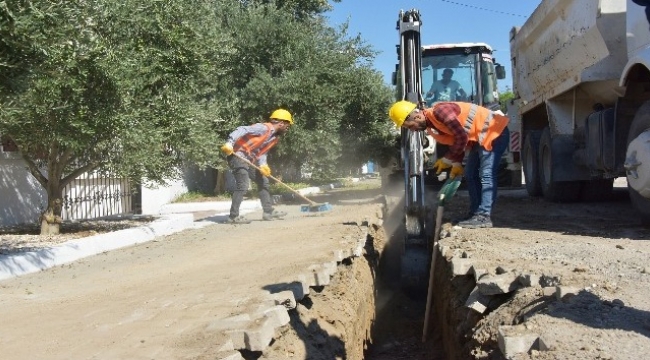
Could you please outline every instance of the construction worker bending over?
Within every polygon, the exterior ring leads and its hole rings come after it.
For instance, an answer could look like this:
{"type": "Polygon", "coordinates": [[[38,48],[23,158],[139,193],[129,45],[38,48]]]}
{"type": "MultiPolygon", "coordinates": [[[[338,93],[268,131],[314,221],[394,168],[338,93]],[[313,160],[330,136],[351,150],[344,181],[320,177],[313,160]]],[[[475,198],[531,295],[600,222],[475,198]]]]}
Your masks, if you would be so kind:
{"type": "Polygon", "coordinates": [[[252,177],[256,183],[259,191],[259,196],[263,210],[263,219],[268,221],[285,217],[287,212],[278,211],[273,209],[269,187],[268,177],[272,172],[267,163],[267,152],[277,144],[280,136],[287,132],[293,122],[292,116],[287,110],[277,109],[270,115],[268,123],[258,123],[248,126],[240,126],[230,134],[226,143],[221,146],[221,150],[227,157],[228,164],[234,176],[236,183],[236,188],[232,196],[232,201],[228,223],[251,223],[244,217],[239,215],[239,209],[252,177]],[[244,158],[254,164],[258,163],[259,171],[253,168],[234,154],[244,158]]]}
{"type": "Polygon", "coordinates": [[[494,112],[486,108],[468,102],[441,102],[420,111],[414,103],[407,101],[398,101],[389,108],[389,116],[396,125],[414,131],[427,131],[437,142],[449,146],[448,152],[434,164],[438,174],[445,169],[451,168],[450,177],[461,176],[465,173],[470,201],[470,208],[466,216],[457,224],[465,228],[487,228],[492,227],[491,215],[497,192],[497,176],[500,160],[509,143],[509,131],[507,127],[509,119],[500,112],[494,112]],[[462,164],[467,149],[468,155],[465,171],[462,164]]]}

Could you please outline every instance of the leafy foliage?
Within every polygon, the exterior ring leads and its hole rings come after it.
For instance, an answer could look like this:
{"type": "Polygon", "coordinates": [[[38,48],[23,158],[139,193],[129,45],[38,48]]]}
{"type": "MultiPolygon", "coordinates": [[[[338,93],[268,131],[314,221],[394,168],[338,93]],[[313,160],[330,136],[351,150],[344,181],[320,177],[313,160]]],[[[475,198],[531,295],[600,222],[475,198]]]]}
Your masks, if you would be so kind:
{"type": "Polygon", "coordinates": [[[327,26],[321,17],[306,19],[288,17],[284,11],[264,5],[246,7],[238,15],[229,17],[228,27],[236,39],[237,52],[242,55],[234,85],[238,91],[241,107],[237,113],[241,115],[241,119],[234,119],[231,125],[223,130],[230,131],[240,125],[260,121],[276,107],[285,107],[294,114],[295,124],[286,137],[271,154],[271,162],[279,165],[282,175],[298,181],[302,172],[311,173],[314,178],[330,178],[343,174],[353,165],[359,166],[372,156],[351,156],[351,154],[369,154],[355,151],[363,147],[363,141],[380,139],[381,129],[386,129],[386,111],[390,98],[390,92],[382,82],[380,75],[368,66],[375,54],[359,37],[347,38],[346,28],[336,29],[327,26]],[[375,127],[379,122],[383,126],[375,127]]]}
{"type": "Polygon", "coordinates": [[[379,73],[371,68],[374,52],[361,38],[348,35],[346,26],[337,29],[328,27],[323,16],[331,7],[326,0],[160,0],[148,2],[133,0],[74,0],[54,2],[46,0],[0,1],[0,134],[16,142],[32,173],[49,193],[48,223],[55,223],[60,210],[61,188],[85,171],[107,171],[127,177],[136,182],[147,181],[162,182],[177,175],[180,163],[188,161],[203,166],[223,167],[224,163],[217,152],[218,146],[235,127],[265,120],[274,109],[282,106],[294,114],[295,125],[270,155],[271,166],[286,179],[300,180],[302,172],[310,172],[314,178],[334,178],[380,155],[391,147],[391,127],[385,113],[392,96],[379,73]]]}
{"type": "Polygon", "coordinates": [[[507,103],[508,103],[514,99],[514,94],[511,89],[507,87],[505,92],[500,93],[499,96],[500,107],[503,112],[507,114],[507,103]]]}

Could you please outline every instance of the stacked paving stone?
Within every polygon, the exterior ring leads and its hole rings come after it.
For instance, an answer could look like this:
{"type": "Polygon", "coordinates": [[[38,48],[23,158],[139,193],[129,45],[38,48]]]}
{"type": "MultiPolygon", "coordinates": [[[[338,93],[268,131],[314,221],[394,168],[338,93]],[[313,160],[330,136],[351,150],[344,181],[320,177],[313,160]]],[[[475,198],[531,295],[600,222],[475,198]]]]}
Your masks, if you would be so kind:
{"type": "MultiPolygon", "coordinates": [[[[518,273],[514,271],[509,271],[501,267],[497,267],[494,275],[485,269],[476,267],[469,255],[465,252],[458,249],[453,250],[446,246],[441,246],[441,253],[444,259],[448,259],[454,276],[473,276],[476,284],[465,302],[465,306],[479,313],[483,314],[488,310],[492,296],[506,294],[523,288],[541,285],[543,291],[543,295],[547,297],[555,296],[559,300],[565,300],[579,293],[581,289],[564,286],[557,286],[558,279],[551,276],[542,276],[526,273],[518,273]]],[[[497,336],[499,348],[504,356],[509,359],[520,353],[527,353],[533,350],[544,351],[549,349],[541,335],[532,331],[523,324],[514,326],[499,326],[497,336]]]]}
{"type": "Polygon", "coordinates": [[[244,360],[238,350],[245,350],[263,352],[277,335],[278,329],[288,324],[290,320],[288,311],[296,308],[297,302],[308,296],[312,287],[320,287],[329,285],[331,277],[337,272],[338,266],[344,260],[362,256],[367,239],[368,229],[368,224],[364,222],[365,230],[363,235],[352,248],[333,251],[330,261],[324,263],[311,265],[302,273],[292,276],[272,291],[265,291],[261,298],[254,304],[250,305],[247,312],[228,317],[214,322],[208,326],[208,331],[218,331],[217,341],[219,345],[217,359],[222,360],[244,360]]]}

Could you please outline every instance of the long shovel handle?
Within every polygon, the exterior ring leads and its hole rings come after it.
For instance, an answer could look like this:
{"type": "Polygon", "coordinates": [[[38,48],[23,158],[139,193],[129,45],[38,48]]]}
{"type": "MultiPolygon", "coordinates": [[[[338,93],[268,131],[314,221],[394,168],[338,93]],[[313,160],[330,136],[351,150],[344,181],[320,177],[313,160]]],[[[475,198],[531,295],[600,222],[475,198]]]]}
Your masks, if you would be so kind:
{"type": "Polygon", "coordinates": [[[433,297],[434,275],[435,267],[435,261],[439,244],[438,245],[439,240],[443,214],[444,212],[444,206],[438,206],[437,211],[436,221],[431,261],[429,277],[427,300],[425,312],[424,324],[422,338],[422,343],[426,342],[428,332],[429,320],[431,308],[433,297]]]}
{"type": "MultiPolygon", "coordinates": [[[[308,202],[308,203],[313,206],[318,204],[307,198],[299,192],[295,190],[289,186],[285,184],[278,179],[270,175],[267,176],[285,187],[292,192],[297,195],[304,200],[308,202]]],[[[233,155],[239,159],[261,172],[261,168],[251,162],[247,159],[242,157],[233,152],[232,156],[233,155]]]]}

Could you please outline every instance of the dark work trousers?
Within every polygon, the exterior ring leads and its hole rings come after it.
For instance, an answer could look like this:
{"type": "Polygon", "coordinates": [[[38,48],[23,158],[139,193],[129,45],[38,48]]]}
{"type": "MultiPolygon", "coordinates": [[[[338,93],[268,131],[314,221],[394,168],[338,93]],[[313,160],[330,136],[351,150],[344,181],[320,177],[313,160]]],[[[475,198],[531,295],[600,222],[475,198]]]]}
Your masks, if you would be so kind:
{"type": "Polygon", "coordinates": [[[235,218],[239,216],[239,209],[244,197],[249,187],[250,179],[254,179],[259,191],[259,196],[264,213],[273,213],[273,208],[269,188],[269,180],[258,171],[240,159],[232,155],[227,158],[228,164],[235,178],[236,186],[232,196],[232,202],[230,212],[230,218],[235,218]]]}

